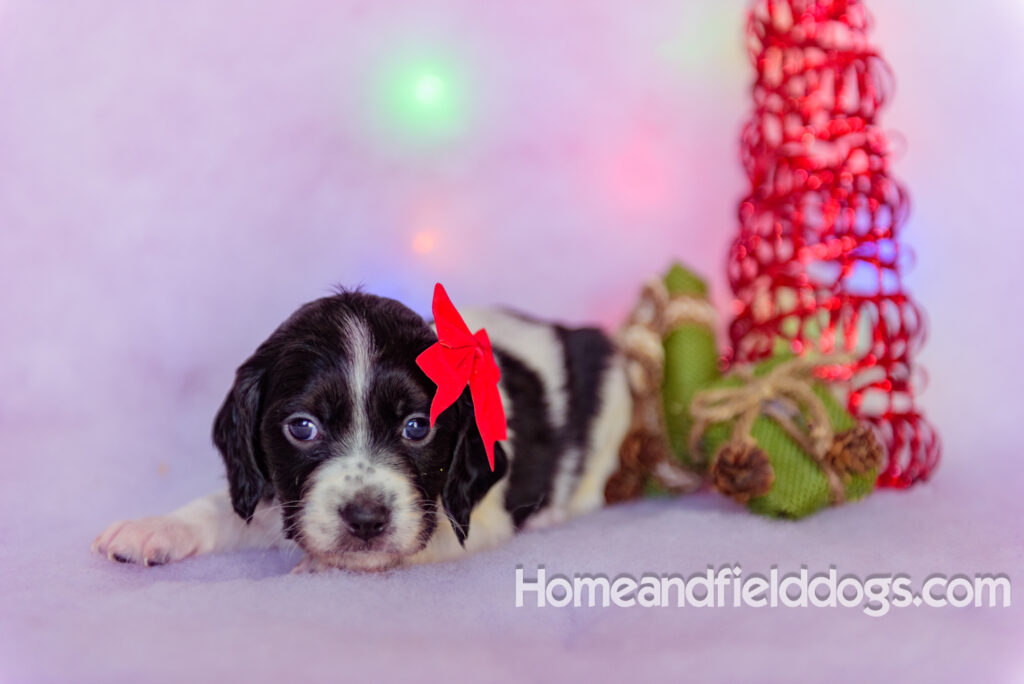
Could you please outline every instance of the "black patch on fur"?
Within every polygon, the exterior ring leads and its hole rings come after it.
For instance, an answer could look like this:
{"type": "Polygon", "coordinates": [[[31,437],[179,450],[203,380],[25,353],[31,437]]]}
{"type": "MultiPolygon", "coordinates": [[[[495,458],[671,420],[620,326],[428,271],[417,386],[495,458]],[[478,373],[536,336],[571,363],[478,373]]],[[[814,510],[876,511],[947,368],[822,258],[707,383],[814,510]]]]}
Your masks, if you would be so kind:
{"type": "Polygon", "coordinates": [[[492,487],[508,473],[508,460],[500,442],[494,445],[495,468],[491,470],[482,438],[476,425],[469,390],[467,389],[455,406],[446,412],[455,412],[463,428],[454,448],[454,455],[443,491],[442,500],[459,542],[464,545],[470,531],[470,516],[473,509],[492,487]]]}
{"type": "Polygon", "coordinates": [[[260,500],[273,492],[268,486],[266,461],[260,443],[258,434],[261,401],[268,354],[265,345],[237,370],[235,382],[224,401],[214,421],[212,438],[225,463],[233,510],[249,523],[260,500]]]}
{"type": "MultiPolygon", "coordinates": [[[[566,373],[566,390],[568,397],[567,424],[565,429],[567,442],[586,452],[590,429],[601,406],[601,387],[609,361],[615,353],[614,346],[605,333],[596,328],[571,329],[557,325],[555,331],[563,347],[566,373]]],[[[577,461],[576,474],[581,474],[585,459],[581,458],[577,461]]]]}
{"type": "Polygon", "coordinates": [[[550,422],[548,404],[543,383],[539,376],[522,362],[504,350],[495,348],[494,352],[501,370],[503,387],[512,405],[508,426],[513,435],[513,456],[505,505],[517,529],[535,512],[544,506],[549,499],[558,462],[564,453],[562,437],[550,422]]]}

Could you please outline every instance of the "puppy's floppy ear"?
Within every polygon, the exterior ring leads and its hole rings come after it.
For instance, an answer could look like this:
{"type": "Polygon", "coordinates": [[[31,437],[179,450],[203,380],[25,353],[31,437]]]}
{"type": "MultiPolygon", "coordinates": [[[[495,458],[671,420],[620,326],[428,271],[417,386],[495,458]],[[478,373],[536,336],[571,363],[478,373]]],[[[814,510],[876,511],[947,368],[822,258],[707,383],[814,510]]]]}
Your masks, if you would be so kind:
{"type": "Polygon", "coordinates": [[[473,508],[508,471],[508,460],[500,443],[496,443],[494,448],[495,468],[491,471],[482,439],[476,425],[469,390],[467,389],[451,410],[457,411],[459,427],[452,460],[442,494],[442,502],[459,542],[463,545],[469,533],[470,517],[473,508]]]}
{"type": "Polygon", "coordinates": [[[269,486],[265,460],[258,436],[265,365],[257,353],[238,369],[235,382],[228,394],[214,421],[213,440],[225,463],[233,508],[238,515],[249,523],[259,502],[266,494],[269,486]]]}

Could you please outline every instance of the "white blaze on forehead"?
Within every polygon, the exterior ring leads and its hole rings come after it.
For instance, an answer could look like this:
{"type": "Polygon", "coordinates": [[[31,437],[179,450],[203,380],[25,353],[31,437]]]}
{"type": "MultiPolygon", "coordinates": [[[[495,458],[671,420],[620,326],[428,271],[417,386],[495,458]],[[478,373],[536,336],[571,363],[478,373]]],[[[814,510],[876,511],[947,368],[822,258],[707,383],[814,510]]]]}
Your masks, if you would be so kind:
{"type": "Polygon", "coordinates": [[[371,332],[365,321],[350,315],[342,324],[344,351],[348,363],[346,380],[351,406],[351,421],[331,457],[313,473],[306,493],[300,521],[301,535],[307,550],[317,554],[330,555],[342,548],[342,555],[337,562],[344,566],[381,565],[381,560],[409,554],[420,548],[419,535],[424,523],[416,489],[408,474],[401,470],[393,455],[375,450],[371,445],[369,411],[372,374],[377,354],[371,332]],[[352,540],[339,512],[359,496],[369,496],[379,500],[389,508],[389,524],[378,540],[379,550],[368,552],[344,552],[343,547],[352,540]]]}
{"type": "Polygon", "coordinates": [[[349,447],[355,449],[364,449],[369,445],[369,423],[367,414],[369,406],[369,394],[373,359],[376,353],[371,333],[364,321],[354,316],[348,316],[343,325],[344,344],[349,364],[347,378],[352,409],[352,421],[349,447]]]}

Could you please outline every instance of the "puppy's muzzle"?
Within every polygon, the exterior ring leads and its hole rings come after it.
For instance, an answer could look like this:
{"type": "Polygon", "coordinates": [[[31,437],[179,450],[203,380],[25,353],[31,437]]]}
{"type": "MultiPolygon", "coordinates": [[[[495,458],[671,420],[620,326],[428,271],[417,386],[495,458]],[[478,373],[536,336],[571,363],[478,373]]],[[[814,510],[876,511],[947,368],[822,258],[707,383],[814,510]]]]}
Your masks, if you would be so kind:
{"type": "Polygon", "coordinates": [[[360,499],[339,507],[339,514],[343,522],[351,534],[366,541],[378,536],[386,529],[390,519],[390,509],[380,502],[364,499],[360,499]]]}

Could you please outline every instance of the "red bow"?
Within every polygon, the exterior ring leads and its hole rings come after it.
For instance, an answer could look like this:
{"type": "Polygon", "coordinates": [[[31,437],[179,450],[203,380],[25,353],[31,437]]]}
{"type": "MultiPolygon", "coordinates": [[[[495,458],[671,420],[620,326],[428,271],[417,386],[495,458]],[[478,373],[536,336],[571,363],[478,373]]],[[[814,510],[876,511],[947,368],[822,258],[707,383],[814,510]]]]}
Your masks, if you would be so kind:
{"type": "Polygon", "coordinates": [[[494,359],[492,348],[485,328],[472,334],[449,298],[442,285],[438,283],[435,288],[432,308],[439,340],[419,355],[416,360],[418,365],[438,387],[430,408],[430,422],[433,427],[439,415],[456,401],[468,384],[472,395],[476,423],[484,445],[490,467],[494,471],[494,442],[507,438],[506,418],[498,388],[500,370],[494,359]]]}

